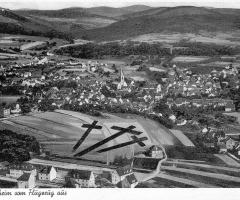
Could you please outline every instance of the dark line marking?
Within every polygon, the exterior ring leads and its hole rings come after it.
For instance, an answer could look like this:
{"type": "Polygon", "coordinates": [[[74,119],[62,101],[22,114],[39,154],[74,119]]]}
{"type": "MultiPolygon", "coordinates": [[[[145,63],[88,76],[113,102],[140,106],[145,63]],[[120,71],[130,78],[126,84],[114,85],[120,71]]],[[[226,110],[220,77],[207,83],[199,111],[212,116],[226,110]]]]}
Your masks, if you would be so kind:
{"type": "Polygon", "coordinates": [[[92,128],[93,130],[98,121],[94,121],[88,128],[85,132],[80,139],[73,148],[72,152],[76,151],[76,150],[83,142],[92,130],[92,128]]]}
{"type": "MultiPolygon", "coordinates": [[[[91,127],[91,124],[83,124],[82,126],[83,128],[87,128],[91,127]]],[[[93,129],[102,129],[102,126],[97,125],[93,127],[95,128],[93,129]]]]}
{"type": "Polygon", "coordinates": [[[102,149],[96,152],[100,153],[116,149],[126,146],[128,146],[132,144],[141,142],[149,139],[146,137],[142,137],[144,138],[138,138],[136,141],[135,139],[131,141],[123,143],[117,145],[102,149]]]}
{"type": "Polygon", "coordinates": [[[81,156],[93,150],[106,143],[124,134],[130,130],[136,128],[135,126],[128,126],[130,127],[126,128],[123,130],[113,135],[112,135],[109,137],[95,144],[80,152],[74,155],[75,156],[81,156]]]}
{"type": "MultiPolygon", "coordinates": [[[[142,147],[146,146],[143,142],[139,141],[141,142],[138,142],[138,145],[142,147]]],[[[135,140],[139,139],[135,136],[132,136],[130,137],[134,140],[135,140]]]]}
{"type": "MultiPolygon", "coordinates": [[[[129,130],[128,133],[136,135],[139,135],[143,132],[133,130],[129,130]]],[[[116,126],[112,126],[111,129],[118,130],[120,131],[124,129],[124,128],[116,126]]]]}

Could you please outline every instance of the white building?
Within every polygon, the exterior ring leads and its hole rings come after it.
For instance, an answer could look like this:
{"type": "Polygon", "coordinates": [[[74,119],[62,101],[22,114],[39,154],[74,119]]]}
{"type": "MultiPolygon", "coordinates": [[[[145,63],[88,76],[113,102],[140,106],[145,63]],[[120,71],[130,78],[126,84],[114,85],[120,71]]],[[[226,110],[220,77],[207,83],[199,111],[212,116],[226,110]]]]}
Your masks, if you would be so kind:
{"type": "Polygon", "coordinates": [[[72,172],[71,170],[66,178],[66,181],[70,181],[68,180],[72,179],[78,183],[79,183],[80,187],[95,187],[95,178],[93,172],[85,170],[72,170],[72,172]]]}
{"type": "Polygon", "coordinates": [[[129,166],[122,167],[115,170],[111,173],[112,181],[113,185],[114,184],[120,183],[119,182],[124,180],[128,175],[133,174],[132,168],[128,165],[129,166]]]}
{"type": "Polygon", "coordinates": [[[38,180],[48,181],[52,181],[53,180],[57,177],[57,173],[55,168],[51,166],[47,166],[43,168],[38,174],[38,180]]]}
{"type": "Polygon", "coordinates": [[[164,156],[164,154],[162,148],[159,147],[154,145],[154,147],[153,145],[150,149],[151,153],[151,157],[154,158],[163,158],[164,156]]]}
{"type": "Polygon", "coordinates": [[[8,176],[15,178],[19,178],[21,176],[25,173],[30,173],[35,177],[37,173],[36,169],[32,164],[26,163],[24,163],[20,165],[19,164],[15,164],[10,167],[9,166],[10,174],[8,176]]]}
{"type": "Polygon", "coordinates": [[[34,178],[33,174],[29,173],[23,173],[17,180],[18,189],[19,188],[34,188],[35,186],[35,176],[34,178]]]}
{"type": "Polygon", "coordinates": [[[120,82],[117,86],[117,89],[120,90],[123,88],[121,87],[127,87],[127,82],[126,84],[125,79],[123,73],[122,68],[121,66],[120,78],[121,78],[120,82]]]}

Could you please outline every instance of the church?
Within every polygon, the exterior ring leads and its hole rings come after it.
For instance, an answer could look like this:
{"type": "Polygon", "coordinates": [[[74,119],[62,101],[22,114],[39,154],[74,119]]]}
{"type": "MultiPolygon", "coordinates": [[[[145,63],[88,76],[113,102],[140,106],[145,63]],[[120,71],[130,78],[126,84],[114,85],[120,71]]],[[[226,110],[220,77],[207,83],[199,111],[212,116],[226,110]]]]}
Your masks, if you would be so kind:
{"type": "Polygon", "coordinates": [[[121,66],[120,77],[120,81],[117,86],[118,91],[119,90],[122,90],[124,88],[122,87],[127,87],[127,82],[126,84],[125,80],[122,68],[121,66]]]}

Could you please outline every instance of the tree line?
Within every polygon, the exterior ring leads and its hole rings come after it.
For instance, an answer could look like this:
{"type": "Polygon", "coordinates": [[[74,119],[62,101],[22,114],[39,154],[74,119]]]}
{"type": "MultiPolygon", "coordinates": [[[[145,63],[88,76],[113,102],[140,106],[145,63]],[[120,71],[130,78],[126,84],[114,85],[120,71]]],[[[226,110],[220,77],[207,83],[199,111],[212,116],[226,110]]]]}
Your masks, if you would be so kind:
{"type": "Polygon", "coordinates": [[[199,43],[195,42],[191,43],[189,42],[180,42],[173,45],[179,47],[185,47],[183,48],[173,48],[172,53],[169,48],[167,48],[160,43],[151,44],[145,43],[135,43],[130,41],[125,44],[121,44],[117,42],[111,42],[103,44],[91,43],[80,45],[69,46],[55,50],[55,53],[61,55],[66,55],[79,58],[94,59],[100,59],[106,56],[118,57],[123,57],[133,55],[154,55],[169,56],[178,55],[201,56],[207,56],[230,55],[235,55],[240,52],[240,47],[231,47],[222,45],[212,44],[199,43]]]}

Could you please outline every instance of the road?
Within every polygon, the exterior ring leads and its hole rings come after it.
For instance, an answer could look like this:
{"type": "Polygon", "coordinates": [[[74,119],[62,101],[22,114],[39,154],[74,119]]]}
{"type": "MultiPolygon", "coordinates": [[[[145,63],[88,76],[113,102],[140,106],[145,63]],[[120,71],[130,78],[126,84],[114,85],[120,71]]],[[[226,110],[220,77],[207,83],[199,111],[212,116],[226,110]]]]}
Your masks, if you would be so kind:
{"type": "Polygon", "coordinates": [[[94,172],[105,171],[113,171],[112,169],[106,168],[97,167],[93,166],[83,165],[68,163],[55,161],[47,160],[35,159],[31,159],[33,160],[27,161],[32,164],[42,165],[46,165],[53,166],[58,168],[71,169],[86,170],[90,170],[94,172]]]}
{"type": "Polygon", "coordinates": [[[12,182],[15,182],[16,184],[17,180],[9,177],[4,176],[0,176],[0,180],[12,182]]]}

